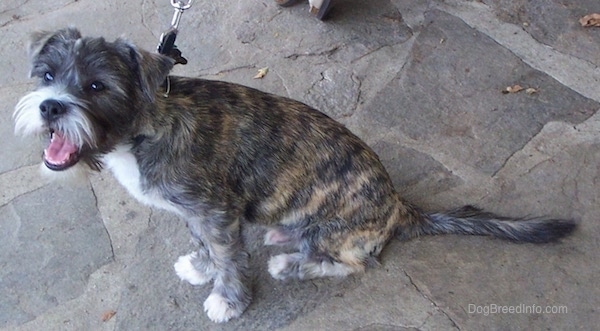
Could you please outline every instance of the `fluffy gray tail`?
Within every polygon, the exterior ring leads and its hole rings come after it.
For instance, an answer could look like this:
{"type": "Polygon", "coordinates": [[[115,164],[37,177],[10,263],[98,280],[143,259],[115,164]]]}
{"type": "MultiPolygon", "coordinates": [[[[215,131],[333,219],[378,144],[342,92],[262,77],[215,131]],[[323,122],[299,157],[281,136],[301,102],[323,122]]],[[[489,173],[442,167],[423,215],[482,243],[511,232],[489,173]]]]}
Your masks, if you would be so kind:
{"type": "Polygon", "coordinates": [[[444,213],[421,214],[421,220],[415,224],[411,232],[412,235],[462,234],[475,235],[486,235],[517,242],[543,243],[552,242],[569,235],[576,228],[576,223],[571,220],[536,218],[527,218],[517,219],[500,216],[472,206],[467,206],[444,213]]]}

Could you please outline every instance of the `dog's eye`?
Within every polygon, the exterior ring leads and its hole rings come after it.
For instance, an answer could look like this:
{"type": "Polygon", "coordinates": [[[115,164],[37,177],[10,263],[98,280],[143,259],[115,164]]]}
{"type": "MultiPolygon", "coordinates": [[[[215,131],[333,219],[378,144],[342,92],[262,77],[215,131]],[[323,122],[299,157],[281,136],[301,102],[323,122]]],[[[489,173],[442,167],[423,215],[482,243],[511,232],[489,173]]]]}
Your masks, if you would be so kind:
{"type": "Polygon", "coordinates": [[[90,84],[91,91],[92,90],[97,92],[102,91],[106,88],[105,87],[104,84],[100,82],[97,81],[90,84]]]}
{"type": "Polygon", "coordinates": [[[44,81],[47,82],[52,82],[54,79],[54,77],[52,73],[48,72],[46,72],[43,77],[44,81]]]}

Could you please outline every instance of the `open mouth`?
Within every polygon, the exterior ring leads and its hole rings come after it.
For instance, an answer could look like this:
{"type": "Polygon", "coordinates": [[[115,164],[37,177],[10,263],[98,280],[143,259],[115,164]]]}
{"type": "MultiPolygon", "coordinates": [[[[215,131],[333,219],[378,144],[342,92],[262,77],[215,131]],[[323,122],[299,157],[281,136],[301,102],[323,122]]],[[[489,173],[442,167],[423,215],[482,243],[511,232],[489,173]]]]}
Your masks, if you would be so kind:
{"type": "Polygon", "coordinates": [[[65,137],[61,132],[50,130],[50,142],[48,147],[44,151],[44,163],[49,169],[57,171],[64,170],[76,164],[79,160],[79,148],[65,137]]]}

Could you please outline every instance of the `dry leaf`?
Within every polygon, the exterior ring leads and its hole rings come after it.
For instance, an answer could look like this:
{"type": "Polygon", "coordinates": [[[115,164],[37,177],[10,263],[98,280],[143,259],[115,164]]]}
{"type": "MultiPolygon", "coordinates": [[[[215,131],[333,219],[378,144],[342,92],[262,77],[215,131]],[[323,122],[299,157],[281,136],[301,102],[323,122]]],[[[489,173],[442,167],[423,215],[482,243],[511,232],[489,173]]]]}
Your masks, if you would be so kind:
{"type": "Polygon", "coordinates": [[[263,68],[259,69],[257,74],[252,78],[256,79],[263,79],[261,78],[265,77],[268,72],[268,67],[263,68]]]}
{"type": "Polygon", "coordinates": [[[593,26],[600,27],[600,14],[596,13],[592,13],[594,14],[590,14],[583,17],[579,20],[580,24],[584,27],[589,27],[593,26]]]}
{"type": "Polygon", "coordinates": [[[102,315],[102,321],[105,322],[109,321],[116,313],[116,311],[112,310],[111,310],[104,312],[102,315]]]}
{"type": "Polygon", "coordinates": [[[505,94],[512,93],[516,93],[524,89],[523,88],[523,87],[517,84],[515,85],[506,87],[506,89],[501,92],[505,94]]]}
{"type": "Polygon", "coordinates": [[[538,90],[534,88],[527,88],[525,91],[526,93],[530,95],[538,92],[538,90]]]}

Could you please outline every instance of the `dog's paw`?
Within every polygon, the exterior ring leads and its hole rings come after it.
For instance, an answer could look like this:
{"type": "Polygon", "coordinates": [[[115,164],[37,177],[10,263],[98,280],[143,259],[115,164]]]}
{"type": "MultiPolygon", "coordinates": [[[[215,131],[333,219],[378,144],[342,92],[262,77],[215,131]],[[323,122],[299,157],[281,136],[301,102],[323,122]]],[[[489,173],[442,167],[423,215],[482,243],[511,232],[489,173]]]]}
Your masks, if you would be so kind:
{"type": "Polygon", "coordinates": [[[219,323],[226,322],[233,318],[238,317],[242,314],[243,310],[234,308],[236,305],[231,304],[221,295],[217,293],[211,293],[204,303],[204,309],[210,319],[214,322],[219,323]]]}
{"type": "Polygon", "coordinates": [[[192,261],[193,259],[197,258],[197,253],[195,252],[187,255],[180,256],[174,266],[177,275],[180,279],[188,282],[193,285],[201,285],[209,282],[212,278],[200,272],[193,266],[192,261]]]}
{"type": "Polygon", "coordinates": [[[296,253],[292,254],[282,254],[271,257],[268,263],[268,271],[272,277],[276,279],[283,280],[296,274],[299,266],[299,262],[302,258],[303,255],[300,253],[296,253]]]}
{"type": "Polygon", "coordinates": [[[282,280],[286,277],[282,275],[284,270],[287,270],[287,254],[282,254],[275,256],[271,257],[268,263],[268,271],[271,275],[273,278],[282,280]]]}
{"type": "Polygon", "coordinates": [[[279,230],[277,229],[271,229],[265,234],[264,241],[264,245],[281,245],[289,243],[292,239],[287,235],[286,235],[279,230]]]}

